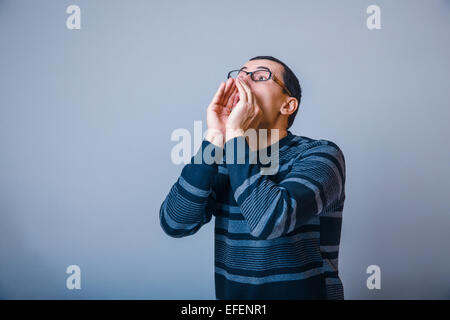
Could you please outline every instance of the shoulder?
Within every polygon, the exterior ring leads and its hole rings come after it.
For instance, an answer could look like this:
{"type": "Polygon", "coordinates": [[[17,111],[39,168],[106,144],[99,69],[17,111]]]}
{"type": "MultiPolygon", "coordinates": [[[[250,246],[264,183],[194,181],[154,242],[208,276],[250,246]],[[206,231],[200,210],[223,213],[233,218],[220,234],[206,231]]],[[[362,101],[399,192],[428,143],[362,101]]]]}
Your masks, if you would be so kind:
{"type": "Polygon", "coordinates": [[[298,135],[293,135],[293,138],[291,140],[291,147],[297,149],[300,153],[311,150],[317,151],[318,150],[322,150],[326,152],[338,153],[343,155],[343,151],[338,145],[337,143],[331,140],[323,139],[315,139],[310,137],[298,135]]]}
{"type": "Polygon", "coordinates": [[[291,142],[293,142],[291,146],[296,150],[296,160],[299,161],[309,158],[314,157],[319,157],[328,159],[338,165],[345,175],[345,159],[343,151],[337,143],[331,140],[325,139],[315,139],[305,136],[295,135],[291,142]]]}

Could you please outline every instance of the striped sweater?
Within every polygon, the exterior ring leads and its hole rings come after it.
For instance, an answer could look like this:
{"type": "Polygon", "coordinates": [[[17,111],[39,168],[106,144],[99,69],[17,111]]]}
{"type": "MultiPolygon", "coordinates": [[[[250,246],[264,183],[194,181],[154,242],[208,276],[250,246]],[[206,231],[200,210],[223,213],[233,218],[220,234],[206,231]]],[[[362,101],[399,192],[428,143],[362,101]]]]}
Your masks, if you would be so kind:
{"type": "MultiPolygon", "coordinates": [[[[279,168],[275,175],[262,175],[260,169],[263,165],[259,160],[242,164],[238,162],[236,148],[243,142],[246,156],[258,154],[251,151],[244,136],[236,137],[226,142],[223,151],[224,163],[194,163],[195,155],[183,168],[180,176],[161,205],[159,217],[162,229],[171,237],[182,237],[192,235],[215,216],[215,290],[217,299],[344,299],[344,289],[338,273],[338,259],[343,208],[345,197],[345,161],[342,151],[335,143],[325,140],[315,140],[307,137],[294,135],[288,129],[288,134],[276,143],[279,150],[279,168]],[[226,159],[227,152],[235,154],[232,162],[226,159]]],[[[210,145],[209,141],[203,140],[197,155],[210,145]]],[[[272,145],[265,150],[270,155],[272,145]]]]}

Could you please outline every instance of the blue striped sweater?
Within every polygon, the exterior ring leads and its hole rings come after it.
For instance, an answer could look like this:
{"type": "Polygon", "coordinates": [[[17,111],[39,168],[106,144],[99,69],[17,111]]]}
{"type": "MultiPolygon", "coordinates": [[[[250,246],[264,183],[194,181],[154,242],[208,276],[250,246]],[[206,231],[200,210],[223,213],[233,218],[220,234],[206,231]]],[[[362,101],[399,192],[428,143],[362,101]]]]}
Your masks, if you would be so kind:
{"type": "MultiPolygon", "coordinates": [[[[251,151],[244,136],[236,137],[226,142],[223,150],[224,162],[218,164],[194,163],[194,157],[183,168],[181,174],[160,207],[160,224],[164,231],[172,237],[182,237],[192,235],[215,216],[215,290],[217,299],[344,299],[343,285],[338,272],[338,259],[343,209],[345,197],[345,160],[342,152],[336,144],[327,140],[315,140],[307,137],[294,135],[288,129],[288,134],[276,143],[279,149],[279,171],[273,175],[261,175],[260,168],[264,165],[258,159],[256,163],[249,161],[243,164],[237,162],[237,145],[244,143],[246,156],[258,154],[251,151]],[[235,155],[233,161],[226,160],[227,151],[235,155]]],[[[209,141],[203,140],[197,155],[210,145],[209,141]]],[[[265,150],[270,156],[272,145],[265,150]]]]}

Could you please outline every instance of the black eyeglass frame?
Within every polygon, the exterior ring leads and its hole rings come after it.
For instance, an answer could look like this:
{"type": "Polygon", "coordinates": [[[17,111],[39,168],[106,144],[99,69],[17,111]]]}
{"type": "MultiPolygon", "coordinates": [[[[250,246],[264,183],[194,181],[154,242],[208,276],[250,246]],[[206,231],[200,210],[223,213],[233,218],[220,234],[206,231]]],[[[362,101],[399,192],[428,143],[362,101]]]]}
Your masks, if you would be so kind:
{"type": "Polygon", "coordinates": [[[240,69],[241,70],[232,70],[228,72],[227,79],[228,79],[231,77],[231,73],[234,72],[238,71],[239,72],[244,72],[248,75],[249,73],[252,80],[253,81],[259,82],[260,81],[267,81],[271,79],[273,79],[275,83],[276,83],[281,87],[287,92],[289,96],[292,96],[291,92],[289,90],[284,84],[281,80],[279,80],[275,75],[274,76],[270,70],[262,69],[256,70],[252,72],[240,69]],[[253,78],[253,74],[258,71],[264,71],[269,72],[269,76],[267,80],[256,80],[253,78]]]}

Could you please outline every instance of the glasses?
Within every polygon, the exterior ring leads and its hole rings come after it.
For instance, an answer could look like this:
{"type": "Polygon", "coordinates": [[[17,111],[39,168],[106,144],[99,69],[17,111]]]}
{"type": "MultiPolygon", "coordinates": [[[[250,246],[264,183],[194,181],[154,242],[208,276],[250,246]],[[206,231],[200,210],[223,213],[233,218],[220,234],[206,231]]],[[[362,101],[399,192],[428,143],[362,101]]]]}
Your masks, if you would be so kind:
{"type": "Polygon", "coordinates": [[[243,70],[233,70],[228,73],[227,79],[231,77],[235,79],[239,77],[240,78],[244,77],[246,75],[250,74],[252,80],[257,82],[262,81],[267,81],[271,79],[273,79],[275,83],[282,87],[283,90],[288,93],[289,96],[292,96],[291,92],[289,91],[282,81],[280,81],[275,75],[274,76],[270,70],[258,70],[251,72],[250,72],[243,70]]]}

